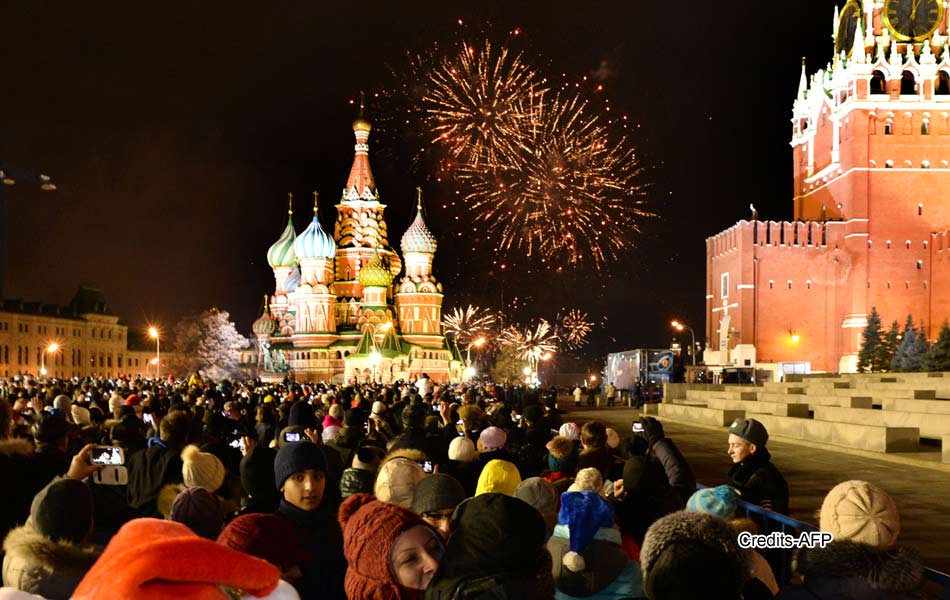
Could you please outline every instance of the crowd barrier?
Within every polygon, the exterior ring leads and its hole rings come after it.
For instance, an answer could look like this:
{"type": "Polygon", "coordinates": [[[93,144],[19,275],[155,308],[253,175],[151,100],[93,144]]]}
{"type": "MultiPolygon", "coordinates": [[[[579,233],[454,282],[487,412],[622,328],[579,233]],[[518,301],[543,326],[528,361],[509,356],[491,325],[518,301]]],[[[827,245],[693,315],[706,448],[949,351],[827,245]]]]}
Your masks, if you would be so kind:
{"type": "MultiPolygon", "coordinates": [[[[797,537],[803,533],[819,531],[817,527],[774,512],[738,499],[737,517],[746,517],[752,520],[759,526],[761,534],[766,535],[775,532],[779,532],[797,537]]],[[[759,550],[769,563],[781,588],[791,581],[792,572],[791,566],[794,549],[777,549],[759,550]]],[[[926,567],[925,574],[926,582],[924,591],[929,599],[950,600],[950,574],[926,567]]],[[[706,487],[701,484],[697,484],[697,490],[706,487]]]]}

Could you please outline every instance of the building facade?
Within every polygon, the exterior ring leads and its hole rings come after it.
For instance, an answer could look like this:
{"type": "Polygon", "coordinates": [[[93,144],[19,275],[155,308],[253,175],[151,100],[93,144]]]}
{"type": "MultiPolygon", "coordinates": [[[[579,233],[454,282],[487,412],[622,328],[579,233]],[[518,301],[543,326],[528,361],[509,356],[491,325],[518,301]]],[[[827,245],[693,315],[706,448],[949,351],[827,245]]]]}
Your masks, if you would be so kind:
{"type": "MultiPolygon", "coordinates": [[[[154,351],[128,349],[128,327],[111,311],[101,291],[95,288],[81,287],[67,306],[9,300],[0,301],[0,373],[4,377],[20,375],[44,375],[57,378],[81,377],[154,376],[158,367],[154,351]]],[[[162,356],[162,371],[168,373],[168,356],[162,356]]]]}
{"type": "Polygon", "coordinates": [[[415,218],[401,238],[402,257],[389,245],[387,224],[368,158],[371,124],[363,118],[362,114],[352,125],[356,140],[354,160],[337,211],[332,236],[323,229],[318,216],[317,197],[314,193],[313,217],[307,228],[297,236],[289,207],[287,224],[278,240],[268,249],[267,258],[275,277],[274,293],[265,296],[263,313],[252,326],[258,349],[241,358],[256,365],[256,373],[268,379],[292,374],[297,381],[380,381],[411,380],[426,372],[435,381],[459,380],[464,366],[457,348],[441,334],[443,289],[431,270],[438,243],[424,222],[420,191],[415,218]]]}
{"type": "Polygon", "coordinates": [[[946,190],[950,189],[950,44],[947,27],[948,3],[941,0],[902,3],[895,0],[852,0],[834,14],[835,47],[830,65],[807,77],[804,64],[792,115],[794,192],[792,221],[760,221],[752,207],[752,220],[744,220],[706,240],[706,364],[742,366],[757,362],[810,361],[812,370],[854,372],[868,315],[875,306],[885,325],[896,319],[902,324],[908,314],[923,322],[931,340],[950,313],[950,205],[946,190]]]}

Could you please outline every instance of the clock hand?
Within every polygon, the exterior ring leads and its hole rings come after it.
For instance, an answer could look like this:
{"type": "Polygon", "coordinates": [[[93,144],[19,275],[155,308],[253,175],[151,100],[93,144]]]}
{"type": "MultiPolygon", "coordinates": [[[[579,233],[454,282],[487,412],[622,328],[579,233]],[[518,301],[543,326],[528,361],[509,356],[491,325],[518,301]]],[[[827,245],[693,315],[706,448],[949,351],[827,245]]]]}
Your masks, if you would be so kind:
{"type": "Polygon", "coordinates": [[[915,19],[916,11],[918,7],[920,0],[912,0],[912,10],[910,14],[910,20],[914,20],[915,19]]]}

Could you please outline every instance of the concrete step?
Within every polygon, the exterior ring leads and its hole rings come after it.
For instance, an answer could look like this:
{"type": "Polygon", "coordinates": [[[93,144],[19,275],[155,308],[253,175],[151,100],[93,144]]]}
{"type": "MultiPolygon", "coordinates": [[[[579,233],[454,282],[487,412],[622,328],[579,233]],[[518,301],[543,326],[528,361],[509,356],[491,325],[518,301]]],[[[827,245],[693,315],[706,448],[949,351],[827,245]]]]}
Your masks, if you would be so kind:
{"type": "Polygon", "coordinates": [[[950,414],[950,401],[937,399],[938,400],[912,399],[891,398],[883,400],[883,410],[890,411],[920,412],[930,414],[950,414]]]}
{"type": "Polygon", "coordinates": [[[706,403],[706,407],[722,410],[742,410],[749,414],[768,414],[788,416],[803,418],[809,418],[809,405],[801,403],[778,402],[720,399],[708,399],[706,403]]]}
{"type": "Polygon", "coordinates": [[[757,392],[748,390],[724,390],[720,391],[716,390],[686,390],[686,400],[689,402],[704,402],[708,399],[750,400],[754,402],[757,398],[757,392]]]}
{"type": "Polygon", "coordinates": [[[724,410],[692,405],[660,403],[659,408],[659,418],[666,417],[683,421],[715,426],[728,427],[734,420],[744,418],[746,414],[741,410],[724,410]]]}
{"type": "Polygon", "coordinates": [[[917,412],[872,410],[857,408],[825,407],[816,407],[814,411],[815,419],[876,426],[918,428],[920,437],[940,440],[945,434],[950,434],[950,414],[932,414],[917,412]]]}
{"type": "Polygon", "coordinates": [[[840,406],[858,408],[872,408],[872,400],[870,397],[821,395],[807,394],[803,395],[794,395],[763,393],[760,397],[760,402],[773,402],[802,403],[807,404],[813,411],[816,406],[840,406]]]}
{"type": "Polygon", "coordinates": [[[804,419],[767,415],[763,415],[758,418],[772,435],[777,435],[814,442],[831,444],[846,447],[878,452],[913,452],[919,450],[919,432],[917,428],[909,427],[889,427],[825,421],[814,419],[804,419]]]}
{"type": "Polygon", "coordinates": [[[942,462],[946,463],[950,463],[950,434],[947,434],[942,437],[942,462]]]}

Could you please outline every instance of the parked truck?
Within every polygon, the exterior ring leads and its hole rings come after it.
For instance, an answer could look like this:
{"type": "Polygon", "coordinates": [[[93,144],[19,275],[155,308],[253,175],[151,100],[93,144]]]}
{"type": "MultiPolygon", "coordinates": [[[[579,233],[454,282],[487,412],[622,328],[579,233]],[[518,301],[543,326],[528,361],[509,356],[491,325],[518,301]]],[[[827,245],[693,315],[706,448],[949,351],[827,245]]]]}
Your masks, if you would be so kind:
{"type": "Polygon", "coordinates": [[[644,402],[657,401],[662,397],[663,384],[671,381],[674,369],[674,355],[670,349],[634,349],[615,353],[608,354],[603,381],[605,386],[613,383],[624,399],[630,399],[636,406],[644,402]]]}

